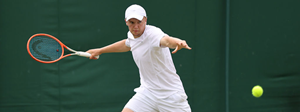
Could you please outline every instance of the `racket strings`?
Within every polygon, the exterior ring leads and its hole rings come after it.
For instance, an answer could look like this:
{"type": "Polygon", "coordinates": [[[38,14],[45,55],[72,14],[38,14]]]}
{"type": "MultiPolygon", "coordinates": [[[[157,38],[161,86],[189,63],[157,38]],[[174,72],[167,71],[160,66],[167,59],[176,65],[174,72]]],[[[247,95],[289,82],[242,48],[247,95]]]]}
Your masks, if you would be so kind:
{"type": "Polygon", "coordinates": [[[62,48],[60,44],[55,40],[49,37],[45,36],[39,36],[32,38],[29,44],[30,54],[31,52],[32,56],[40,60],[45,61],[53,61],[60,58],[62,55],[62,48]]]}

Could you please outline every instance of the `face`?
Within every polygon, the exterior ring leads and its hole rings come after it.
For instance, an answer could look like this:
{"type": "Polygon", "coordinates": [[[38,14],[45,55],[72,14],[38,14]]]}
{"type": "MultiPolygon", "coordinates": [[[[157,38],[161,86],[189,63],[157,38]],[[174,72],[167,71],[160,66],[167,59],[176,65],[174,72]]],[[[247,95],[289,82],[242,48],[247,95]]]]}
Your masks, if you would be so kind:
{"type": "Polygon", "coordinates": [[[136,38],[140,37],[143,33],[144,32],[147,21],[147,19],[145,16],[142,21],[138,21],[140,20],[134,18],[130,19],[127,21],[126,20],[126,24],[128,27],[130,32],[133,34],[134,38],[136,38]]]}

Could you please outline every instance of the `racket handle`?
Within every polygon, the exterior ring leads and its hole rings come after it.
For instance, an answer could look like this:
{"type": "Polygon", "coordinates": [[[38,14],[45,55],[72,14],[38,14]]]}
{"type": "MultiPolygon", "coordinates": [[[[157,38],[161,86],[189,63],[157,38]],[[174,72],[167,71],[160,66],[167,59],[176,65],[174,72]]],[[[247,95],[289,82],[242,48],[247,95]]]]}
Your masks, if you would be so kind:
{"type": "MultiPolygon", "coordinates": [[[[79,52],[81,51],[74,53],[79,56],[88,57],[92,56],[91,55],[90,53],[84,52],[79,52]]],[[[94,57],[98,59],[100,57],[98,56],[100,55],[94,57]]]]}

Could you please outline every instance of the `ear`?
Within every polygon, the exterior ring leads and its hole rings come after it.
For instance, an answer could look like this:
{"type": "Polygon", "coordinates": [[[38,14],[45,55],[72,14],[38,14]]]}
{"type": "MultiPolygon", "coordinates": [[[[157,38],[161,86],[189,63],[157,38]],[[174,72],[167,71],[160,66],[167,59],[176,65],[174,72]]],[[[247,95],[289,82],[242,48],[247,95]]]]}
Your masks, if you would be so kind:
{"type": "Polygon", "coordinates": [[[128,23],[125,18],[125,22],[128,27],[128,23]]]}
{"type": "Polygon", "coordinates": [[[146,25],[147,23],[147,17],[144,17],[145,21],[146,25]]]}

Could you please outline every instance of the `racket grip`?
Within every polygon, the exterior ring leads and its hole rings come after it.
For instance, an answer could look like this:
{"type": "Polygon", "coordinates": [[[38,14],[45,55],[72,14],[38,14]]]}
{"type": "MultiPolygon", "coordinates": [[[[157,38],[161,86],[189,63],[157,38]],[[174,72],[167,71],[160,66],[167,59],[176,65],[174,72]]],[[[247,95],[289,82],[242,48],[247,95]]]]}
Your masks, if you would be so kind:
{"type": "MultiPolygon", "coordinates": [[[[79,56],[88,57],[92,56],[91,55],[90,53],[84,52],[79,52],[81,51],[74,53],[79,56]]],[[[98,59],[100,57],[98,56],[100,55],[94,57],[98,59]]]]}

